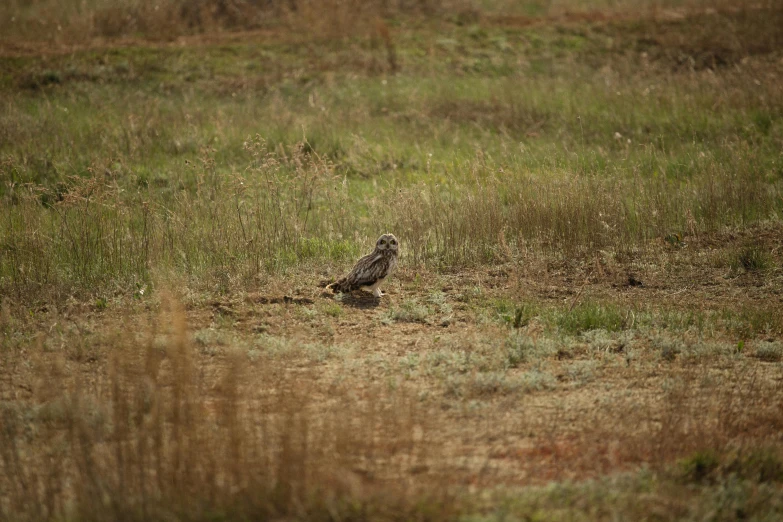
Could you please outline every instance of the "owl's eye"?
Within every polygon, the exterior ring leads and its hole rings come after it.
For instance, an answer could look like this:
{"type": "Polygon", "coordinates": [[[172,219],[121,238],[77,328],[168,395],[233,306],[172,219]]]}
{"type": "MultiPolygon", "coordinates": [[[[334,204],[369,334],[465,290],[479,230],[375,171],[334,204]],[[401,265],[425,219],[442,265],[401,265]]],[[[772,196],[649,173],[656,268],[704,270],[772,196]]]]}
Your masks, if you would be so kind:
{"type": "Polygon", "coordinates": [[[386,244],[386,240],[385,239],[381,239],[383,240],[380,240],[380,243],[381,245],[386,244]]]}
{"type": "Polygon", "coordinates": [[[390,242],[391,245],[396,245],[397,243],[397,241],[393,239],[390,242]]]}

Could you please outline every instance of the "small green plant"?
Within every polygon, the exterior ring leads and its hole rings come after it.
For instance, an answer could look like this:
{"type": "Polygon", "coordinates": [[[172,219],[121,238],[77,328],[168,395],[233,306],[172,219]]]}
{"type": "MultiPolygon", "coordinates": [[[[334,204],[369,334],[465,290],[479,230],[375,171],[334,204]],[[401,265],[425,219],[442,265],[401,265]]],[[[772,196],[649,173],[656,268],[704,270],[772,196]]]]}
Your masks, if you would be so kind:
{"type": "Polygon", "coordinates": [[[421,304],[414,299],[407,299],[397,308],[391,308],[381,320],[387,324],[395,321],[400,322],[415,322],[426,323],[431,312],[427,306],[421,304]]]}
{"type": "Polygon", "coordinates": [[[507,301],[499,301],[496,305],[498,316],[503,322],[516,329],[527,326],[531,320],[537,315],[538,309],[533,305],[528,303],[524,303],[517,305],[513,305],[507,301]]]}
{"type": "Polygon", "coordinates": [[[344,316],[344,308],[337,302],[329,302],[323,306],[323,312],[327,315],[331,317],[338,318],[344,316]]]}

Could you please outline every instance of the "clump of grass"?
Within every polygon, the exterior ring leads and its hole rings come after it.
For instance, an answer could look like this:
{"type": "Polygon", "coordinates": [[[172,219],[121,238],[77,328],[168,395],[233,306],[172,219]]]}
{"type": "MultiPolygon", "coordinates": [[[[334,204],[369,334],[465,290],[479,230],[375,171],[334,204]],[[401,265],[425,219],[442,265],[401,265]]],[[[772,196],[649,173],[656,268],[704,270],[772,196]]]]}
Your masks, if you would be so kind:
{"type": "Polygon", "coordinates": [[[756,306],[744,306],[739,308],[727,308],[718,312],[718,318],[722,326],[728,331],[744,339],[748,339],[760,336],[778,335],[783,333],[783,314],[780,314],[777,307],[771,306],[762,307],[756,306]]]}
{"type": "MultiPolygon", "coordinates": [[[[684,343],[679,351],[684,361],[694,363],[719,358],[732,357],[743,353],[745,343],[741,341],[738,343],[729,343],[717,341],[706,341],[702,340],[694,343],[684,343]]],[[[661,357],[665,359],[662,352],[661,357]]]]}
{"type": "Polygon", "coordinates": [[[474,375],[449,379],[447,382],[449,393],[456,397],[489,397],[499,395],[507,395],[515,392],[519,390],[519,384],[516,380],[511,379],[503,372],[482,372],[474,375]]]}
{"type": "Polygon", "coordinates": [[[296,247],[296,252],[298,257],[303,260],[308,259],[316,259],[321,260],[328,259],[338,261],[355,258],[359,254],[358,244],[344,240],[331,240],[315,237],[305,237],[300,239],[296,247]]]}
{"type": "Polygon", "coordinates": [[[96,293],[123,287],[128,295],[135,295],[140,284],[150,282],[152,268],[171,270],[202,286],[229,293],[238,283],[254,281],[261,272],[284,271],[305,259],[338,260],[354,256],[357,248],[345,239],[323,240],[345,236],[356,223],[343,207],[346,192],[333,173],[333,166],[316,154],[306,152],[302,142],[285,151],[270,151],[265,141],[259,138],[245,142],[247,153],[254,158],[245,176],[233,177],[216,173],[214,150],[204,150],[200,166],[194,166],[195,192],[182,191],[171,201],[158,201],[160,206],[150,204],[151,195],[127,197],[122,189],[101,176],[73,177],[56,190],[37,187],[13,192],[16,201],[0,234],[0,242],[9,253],[0,257],[0,288],[21,297],[46,290],[53,293],[96,293]],[[329,208],[336,221],[328,222],[318,219],[319,211],[329,208]],[[51,200],[43,205],[40,197],[50,194],[51,200]]]}
{"type": "Polygon", "coordinates": [[[743,270],[747,272],[762,272],[768,270],[772,265],[772,258],[769,252],[759,245],[753,244],[748,244],[734,251],[730,256],[729,266],[734,271],[743,270]]]}
{"type": "Polygon", "coordinates": [[[592,302],[586,302],[576,306],[571,310],[558,313],[555,317],[555,323],[559,330],[566,334],[575,335],[593,330],[603,329],[609,332],[614,332],[622,330],[626,327],[626,314],[623,314],[619,308],[609,304],[603,304],[592,302]]]}
{"type": "Polygon", "coordinates": [[[551,373],[535,368],[534,368],[519,376],[518,379],[521,384],[521,388],[526,392],[552,390],[557,387],[557,380],[551,373]]]}

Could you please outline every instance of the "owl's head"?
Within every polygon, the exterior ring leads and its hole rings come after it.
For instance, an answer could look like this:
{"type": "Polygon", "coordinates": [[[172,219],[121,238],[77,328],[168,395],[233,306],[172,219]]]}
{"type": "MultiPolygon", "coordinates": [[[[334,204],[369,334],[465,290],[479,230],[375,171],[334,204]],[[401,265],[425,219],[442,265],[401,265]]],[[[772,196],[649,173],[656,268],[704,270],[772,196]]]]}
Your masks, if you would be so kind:
{"type": "Polygon", "coordinates": [[[399,245],[397,238],[393,234],[387,233],[380,236],[376,243],[376,250],[383,251],[390,251],[394,253],[397,253],[399,245]]]}

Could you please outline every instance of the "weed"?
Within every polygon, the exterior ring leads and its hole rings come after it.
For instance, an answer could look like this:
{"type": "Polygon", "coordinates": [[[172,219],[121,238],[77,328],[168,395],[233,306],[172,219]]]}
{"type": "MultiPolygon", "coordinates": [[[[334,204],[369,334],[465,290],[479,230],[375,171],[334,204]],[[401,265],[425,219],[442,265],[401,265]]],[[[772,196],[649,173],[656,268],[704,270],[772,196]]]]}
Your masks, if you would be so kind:
{"type": "Polygon", "coordinates": [[[775,307],[744,306],[746,307],[725,309],[721,311],[716,319],[721,322],[723,327],[728,331],[741,338],[748,339],[760,336],[768,336],[783,332],[783,315],[780,314],[775,307]]]}
{"type": "Polygon", "coordinates": [[[523,390],[528,392],[535,391],[553,390],[557,387],[556,378],[551,373],[534,368],[517,377],[523,390]]]}

